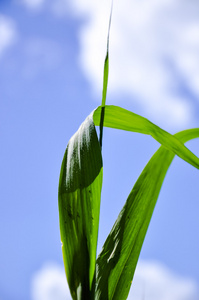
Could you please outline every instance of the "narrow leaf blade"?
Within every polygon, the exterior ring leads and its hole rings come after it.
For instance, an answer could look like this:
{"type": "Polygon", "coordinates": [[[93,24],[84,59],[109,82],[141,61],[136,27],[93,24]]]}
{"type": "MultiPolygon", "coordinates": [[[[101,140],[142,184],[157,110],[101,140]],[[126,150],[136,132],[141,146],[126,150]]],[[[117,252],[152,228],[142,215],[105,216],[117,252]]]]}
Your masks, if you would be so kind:
{"type": "Polygon", "coordinates": [[[104,63],[103,83],[102,97],[101,108],[100,125],[99,123],[100,129],[100,133],[99,142],[102,149],[103,128],[104,118],[106,100],[107,90],[108,85],[109,67],[109,40],[111,23],[112,15],[113,1],[111,5],[111,10],[110,14],[108,31],[107,40],[107,44],[106,55],[104,63]]]}
{"type": "MultiPolygon", "coordinates": [[[[181,158],[195,167],[199,170],[199,158],[197,157],[174,136],[165,131],[151,122],[147,119],[141,116],[120,107],[116,106],[107,106],[106,104],[105,109],[104,126],[107,127],[119,129],[128,131],[137,132],[145,134],[150,135],[166,148],[170,150],[176,154],[181,158]]],[[[100,119],[101,107],[98,107],[94,113],[94,122],[96,126],[100,126],[100,119]]]]}
{"type": "MultiPolygon", "coordinates": [[[[127,298],[141,249],[153,212],[159,193],[167,171],[175,155],[170,151],[161,146],[157,152],[153,156],[145,167],[133,188],[110,233],[97,260],[96,277],[97,275],[95,300],[125,300],[127,298]]],[[[176,134],[176,137],[185,142],[191,139],[199,137],[199,127],[198,129],[188,130],[176,134]]]]}
{"type": "Polygon", "coordinates": [[[63,256],[66,274],[71,294],[73,299],[91,299],[91,292],[95,270],[97,241],[99,220],[100,202],[102,182],[102,161],[101,152],[93,120],[92,113],[82,124],[79,129],[70,140],[67,147],[63,160],[60,174],[58,200],[59,208],[59,217],[63,256]]]}

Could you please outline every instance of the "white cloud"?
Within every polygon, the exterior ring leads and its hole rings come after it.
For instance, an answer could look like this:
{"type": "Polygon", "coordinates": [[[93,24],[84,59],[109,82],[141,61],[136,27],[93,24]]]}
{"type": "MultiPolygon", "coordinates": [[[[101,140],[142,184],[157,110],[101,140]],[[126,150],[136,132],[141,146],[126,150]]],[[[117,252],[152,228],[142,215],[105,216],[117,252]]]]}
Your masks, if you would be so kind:
{"type": "Polygon", "coordinates": [[[179,276],[174,273],[166,267],[158,262],[150,261],[140,261],[138,265],[132,287],[129,295],[129,299],[134,300],[143,300],[141,299],[150,300],[198,300],[199,295],[196,283],[192,279],[179,276]]]}
{"type": "MultiPolygon", "coordinates": [[[[128,99],[144,108],[144,115],[167,129],[179,130],[189,126],[194,126],[195,108],[188,95],[193,95],[195,99],[199,98],[199,19],[198,14],[199,4],[198,0],[141,0],[114,1],[110,41],[110,71],[108,92],[109,98],[109,104],[116,104],[117,99],[122,99],[123,95],[128,95],[128,99]],[[188,91],[185,95],[184,90],[188,91]]],[[[101,95],[103,76],[103,66],[106,49],[106,40],[111,2],[106,0],[59,0],[55,1],[49,0],[17,0],[31,8],[42,8],[44,3],[59,17],[69,13],[88,20],[80,28],[79,34],[80,46],[79,62],[97,96],[101,95]]]]}
{"type": "Polygon", "coordinates": [[[13,45],[17,38],[17,33],[16,26],[13,20],[5,16],[0,14],[0,59],[1,57],[11,45],[13,45]]]}
{"type": "MultiPolygon", "coordinates": [[[[157,0],[128,0],[120,1],[115,0],[114,2],[110,42],[110,67],[109,94],[111,99],[116,95],[126,93],[132,97],[132,101],[136,101],[144,106],[147,114],[153,119],[174,127],[178,127],[190,125],[194,115],[194,109],[189,98],[182,91],[182,87],[186,85],[186,89],[191,93],[199,98],[199,18],[198,16],[199,2],[195,0],[165,0],[161,1],[157,0]]],[[[89,20],[80,30],[80,37],[81,47],[80,62],[85,73],[98,95],[101,92],[102,86],[103,63],[105,54],[106,38],[110,6],[105,0],[71,0],[69,2],[72,8],[72,12],[79,16],[88,16],[89,20]]],[[[66,0],[61,0],[58,5],[66,5],[66,0]]]]}
{"type": "Polygon", "coordinates": [[[36,273],[34,274],[31,285],[31,300],[70,300],[71,298],[67,284],[64,269],[58,265],[53,263],[47,263],[36,273]]]}
{"type": "MultiPolygon", "coordinates": [[[[133,300],[198,300],[199,294],[196,283],[191,279],[182,277],[175,274],[170,270],[158,262],[150,261],[140,261],[138,265],[132,287],[128,299],[133,300]]],[[[31,300],[70,300],[71,298],[65,277],[64,269],[56,264],[51,263],[43,266],[38,272],[34,274],[32,282],[31,296],[32,296],[31,300]]]]}

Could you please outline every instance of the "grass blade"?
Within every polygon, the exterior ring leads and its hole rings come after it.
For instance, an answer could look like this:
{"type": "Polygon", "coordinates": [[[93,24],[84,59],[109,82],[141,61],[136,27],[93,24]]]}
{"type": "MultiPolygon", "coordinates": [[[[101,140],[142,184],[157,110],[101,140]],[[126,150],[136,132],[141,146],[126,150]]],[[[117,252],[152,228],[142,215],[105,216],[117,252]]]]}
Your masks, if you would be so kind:
{"type": "Polygon", "coordinates": [[[102,162],[101,151],[95,128],[92,113],[82,124],[79,129],[70,140],[67,147],[63,160],[60,174],[58,200],[59,208],[59,217],[63,256],[66,274],[71,294],[73,299],[84,300],[92,299],[92,287],[95,270],[97,241],[99,220],[100,202],[102,182],[102,162]]]}
{"type": "MultiPolygon", "coordinates": [[[[155,139],[161,144],[198,169],[199,169],[199,159],[188,149],[174,136],[165,131],[151,122],[147,119],[141,116],[129,111],[117,106],[107,106],[106,104],[106,109],[104,121],[104,126],[128,131],[137,132],[145,134],[150,135],[155,139]]],[[[101,107],[98,107],[94,113],[94,122],[96,126],[100,126],[100,121],[101,107]]]]}
{"type": "MultiPolygon", "coordinates": [[[[97,260],[96,277],[96,291],[95,300],[124,300],[127,298],[141,249],[159,193],[167,171],[175,155],[175,154],[161,146],[157,152],[153,156],[145,167],[133,188],[111,231],[97,260]]],[[[176,137],[183,142],[199,137],[199,128],[184,131],[176,134],[176,137]]]]}
{"type": "Polygon", "coordinates": [[[109,68],[109,40],[110,30],[112,15],[113,2],[112,1],[111,7],[111,11],[109,21],[108,33],[107,38],[107,47],[105,60],[104,65],[103,83],[102,98],[101,108],[100,125],[99,123],[100,129],[100,134],[99,141],[101,149],[102,147],[103,129],[104,118],[105,110],[106,99],[108,82],[109,68]]]}

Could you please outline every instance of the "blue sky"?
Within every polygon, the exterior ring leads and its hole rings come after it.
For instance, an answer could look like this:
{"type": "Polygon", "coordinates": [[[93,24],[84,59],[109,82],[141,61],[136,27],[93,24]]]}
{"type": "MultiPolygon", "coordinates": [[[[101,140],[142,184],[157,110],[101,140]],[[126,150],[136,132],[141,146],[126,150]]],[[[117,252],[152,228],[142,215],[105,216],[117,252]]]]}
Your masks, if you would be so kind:
{"type": "MultiPolygon", "coordinates": [[[[0,300],[40,300],[69,299],[65,286],[59,229],[57,194],[59,174],[62,158],[68,141],[88,114],[100,103],[107,28],[110,5],[106,1],[76,0],[61,0],[57,1],[43,0],[0,0],[0,159],[1,172],[0,189],[0,235],[1,239],[0,256],[0,300]]],[[[120,1],[116,0],[114,4],[113,17],[110,40],[110,77],[107,104],[119,105],[144,116],[172,133],[191,127],[199,127],[199,35],[199,19],[196,13],[199,5],[193,0],[159,2],[154,0],[146,1],[120,1]]],[[[135,284],[128,299],[140,300],[145,294],[145,299],[180,300],[195,300],[199,298],[199,234],[198,171],[176,157],[166,177],[144,244],[135,284]]],[[[104,173],[99,239],[99,251],[138,176],[147,162],[159,146],[157,142],[147,136],[108,129],[104,129],[103,147],[104,173]]],[[[186,144],[199,157],[199,141],[195,140],[186,144]]]]}

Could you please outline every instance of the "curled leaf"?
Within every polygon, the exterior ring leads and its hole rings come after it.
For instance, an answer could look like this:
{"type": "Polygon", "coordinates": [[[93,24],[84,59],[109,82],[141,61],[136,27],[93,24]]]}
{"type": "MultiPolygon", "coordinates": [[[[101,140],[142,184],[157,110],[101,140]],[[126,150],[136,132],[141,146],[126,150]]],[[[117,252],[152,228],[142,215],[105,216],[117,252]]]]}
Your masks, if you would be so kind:
{"type": "Polygon", "coordinates": [[[102,162],[101,151],[93,120],[92,113],[82,124],[79,129],[70,140],[67,147],[63,160],[60,174],[58,198],[59,210],[59,217],[63,256],[66,274],[71,294],[73,299],[92,299],[92,289],[94,284],[94,280],[96,257],[96,252],[98,232],[100,204],[102,181],[102,162]]]}

